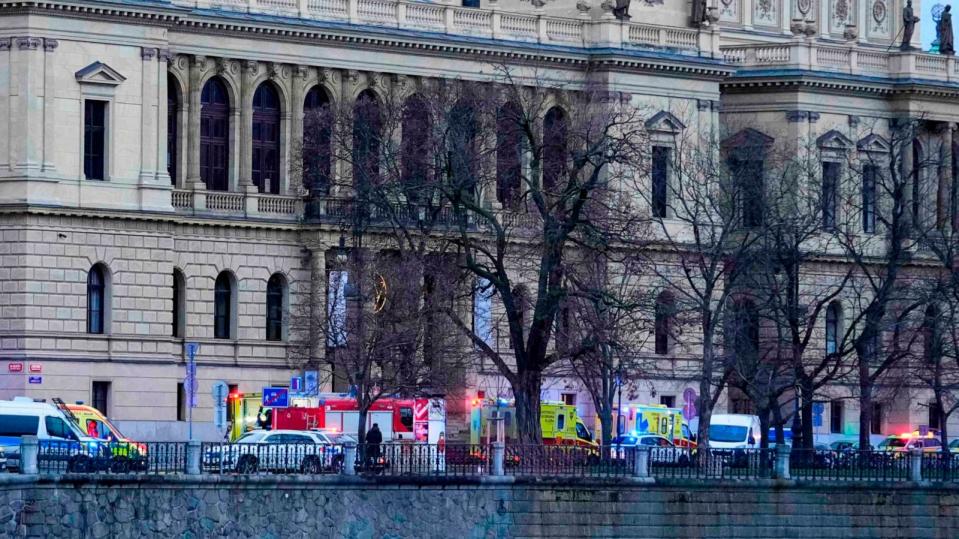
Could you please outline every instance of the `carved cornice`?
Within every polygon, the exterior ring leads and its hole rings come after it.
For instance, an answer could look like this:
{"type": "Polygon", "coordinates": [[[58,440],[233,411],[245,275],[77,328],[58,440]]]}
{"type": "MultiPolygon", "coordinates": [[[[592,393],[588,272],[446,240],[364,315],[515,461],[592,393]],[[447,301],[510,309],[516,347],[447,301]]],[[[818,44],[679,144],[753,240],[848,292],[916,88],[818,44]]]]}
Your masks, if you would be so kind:
{"type": "Polygon", "coordinates": [[[43,39],[34,37],[25,36],[23,37],[18,37],[14,38],[18,49],[21,50],[38,50],[43,43],[43,39]]]}

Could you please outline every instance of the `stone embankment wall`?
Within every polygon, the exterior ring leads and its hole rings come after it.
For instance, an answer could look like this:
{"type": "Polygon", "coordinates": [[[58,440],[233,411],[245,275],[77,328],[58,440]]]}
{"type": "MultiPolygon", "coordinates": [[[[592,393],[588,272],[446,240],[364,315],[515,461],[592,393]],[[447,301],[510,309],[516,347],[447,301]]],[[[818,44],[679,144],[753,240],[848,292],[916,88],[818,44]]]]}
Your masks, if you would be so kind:
{"type": "Polygon", "coordinates": [[[174,537],[469,538],[543,537],[714,538],[756,537],[775,538],[959,538],[959,486],[937,487],[927,485],[870,483],[817,485],[789,482],[704,482],[682,481],[635,482],[563,481],[405,481],[334,477],[309,478],[278,476],[253,477],[41,478],[0,475],[0,537],[82,537],[107,538],[174,537]]]}

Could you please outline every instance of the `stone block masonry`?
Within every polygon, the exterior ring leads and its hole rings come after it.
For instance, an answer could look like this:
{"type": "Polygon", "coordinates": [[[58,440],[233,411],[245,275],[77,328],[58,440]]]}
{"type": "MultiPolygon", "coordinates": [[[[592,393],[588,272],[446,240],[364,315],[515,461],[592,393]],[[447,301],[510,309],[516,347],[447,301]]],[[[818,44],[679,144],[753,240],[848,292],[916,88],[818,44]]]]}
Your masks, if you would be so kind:
{"type": "Polygon", "coordinates": [[[0,537],[232,537],[416,538],[609,537],[647,538],[919,538],[952,539],[959,536],[959,486],[939,487],[918,484],[850,483],[831,485],[790,482],[753,482],[544,480],[457,478],[366,479],[337,476],[311,478],[282,476],[228,477],[30,477],[0,475],[0,537]]]}

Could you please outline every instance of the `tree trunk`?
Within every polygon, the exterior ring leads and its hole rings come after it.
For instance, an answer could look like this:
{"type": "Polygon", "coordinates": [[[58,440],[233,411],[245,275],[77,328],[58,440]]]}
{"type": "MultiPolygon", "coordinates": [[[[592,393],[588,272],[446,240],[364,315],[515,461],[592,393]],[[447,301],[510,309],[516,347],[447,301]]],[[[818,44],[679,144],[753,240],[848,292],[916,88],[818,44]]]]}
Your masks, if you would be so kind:
{"type": "Polygon", "coordinates": [[[607,406],[601,407],[598,413],[601,424],[602,445],[609,445],[612,441],[614,429],[612,409],[611,403],[607,406]]]}
{"type": "Polygon", "coordinates": [[[358,458],[359,462],[366,463],[366,459],[367,449],[365,445],[366,435],[366,427],[368,410],[360,406],[358,417],[358,429],[357,433],[358,449],[358,458]]]}
{"type": "Polygon", "coordinates": [[[697,445],[701,448],[707,448],[709,439],[709,429],[712,412],[712,399],[711,394],[712,390],[713,346],[711,332],[707,330],[708,323],[703,323],[704,332],[703,347],[703,362],[701,376],[699,383],[699,393],[697,402],[699,422],[697,432],[697,445]]]}
{"type": "MultiPolygon", "coordinates": [[[[770,411],[767,403],[758,409],[757,410],[760,422],[760,449],[767,449],[769,446],[769,441],[768,436],[770,421],[769,417],[770,415],[770,411]]],[[[751,435],[755,436],[755,432],[751,435]]]]}
{"type": "Polygon", "coordinates": [[[859,422],[859,440],[860,450],[863,451],[871,449],[870,439],[872,418],[872,385],[869,370],[869,359],[862,354],[859,354],[859,384],[860,388],[859,403],[860,407],[859,422]]]}
{"type": "Polygon", "coordinates": [[[538,445],[542,444],[542,435],[540,419],[540,403],[542,380],[542,372],[535,370],[523,370],[516,376],[516,381],[512,386],[516,407],[517,435],[521,443],[525,444],[538,445]]]}
{"type": "Polygon", "coordinates": [[[775,435],[776,437],[775,442],[777,447],[785,445],[784,425],[784,421],[782,417],[782,413],[778,402],[773,402],[772,410],[773,422],[775,429],[775,435]]]}
{"type": "Polygon", "coordinates": [[[801,405],[801,443],[800,448],[805,449],[814,449],[813,417],[814,391],[812,381],[807,379],[800,381],[801,405]]]}

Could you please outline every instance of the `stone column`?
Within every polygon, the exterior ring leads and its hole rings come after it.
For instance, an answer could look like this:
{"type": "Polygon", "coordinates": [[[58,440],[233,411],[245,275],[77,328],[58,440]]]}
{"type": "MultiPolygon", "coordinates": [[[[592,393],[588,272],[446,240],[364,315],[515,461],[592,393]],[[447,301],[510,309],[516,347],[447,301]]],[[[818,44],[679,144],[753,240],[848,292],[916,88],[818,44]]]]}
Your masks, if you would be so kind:
{"type": "Polygon", "coordinates": [[[55,133],[57,129],[56,120],[55,90],[56,86],[55,77],[54,55],[52,54],[58,46],[58,39],[44,38],[44,82],[43,127],[43,152],[42,171],[45,175],[50,174],[55,174],[56,170],[55,158],[56,154],[55,144],[56,140],[55,133]]]}
{"type": "Polygon", "coordinates": [[[187,182],[196,188],[201,188],[205,187],[200,175],[200,121],[201,109],[200,98],[202,89],[200,84],[207,57],[201,56],[194,56],[191,62],[188,93],[189,98],[186,104],[188,110],[187,157],[187,182]]]}
{"type": "Polygon", "coordinates": [[[171,181],[168,170],[168,149],[167,145],[168,133],[168,115],[177,111],[168,111],[168,63],[170,59],[170,50],[159,50],[156,71],[158,79],[157,115],[156,134],[158,142],[156,149],[156,175],[157,183],[161,185],[168,185],[171,181]]]}
{"type": "MultiPolygon", "coordinates": [[[[318,365],[322,365],[325,354],[326,333],[324,326],[327,322],[326,300],[327,286],[326,255],[326,247],[322,242],[311,247],[310,285],[311,319],[309,340],[312,344],[310,352],[310,360],[318,365]]],[[[323,379],[330,379],[327,375],[323,379]]]]}
{"type": "Polygon", "coordinates": [[[288,148],[287,152],[289,156],[286,172],[288,194],[297,194],[302,183],[302,152],[304,121],[304,112],[305,86],[309,71],[306,66],[294,66],[291,87],[290,120],[290,132],[288,148]]]}
{"type": "Polygon", "coordinates": [[[940,161],[937,197],[937,216],[936,223],[939,230],[951,225],[952,197],[952,187],[953,169],[952,165],[953,155],[953,132],[954,124],[950,122],[945,124],[942,133],[940,149],[940,161]]]}
{"type": "Polygon", "coordinates": [[[43,53],[41,49],[44,39],[31,37],[15,37],[14,48],[11,53],[10,112],[10,127],[13,132],[19,131],[20,135],[10,138],[11,152],[11,160],[14,170],[25,176],[35,176],[41,171],[43,156],[42,135],[44,98],[41,94],[44,84],[43,53]]]}
{"type": "Polygon", "coordinates": [[[259,67],[257,61],[245,61],[243,64],[241,78],[240,99],[237,105],[239,110],[239,139],[237,143],[239,164],[239,173],[238,190],[256,192],[255,188],[251,190],[252,182],[252,99],[255,88],[253,88],[253,81],[257,74],[259,67]]]}
{"type": "Polygon", "coordinates": [[[156,59],[158,52],[157,48],[143,47],[141,51],[141,105],[140,152],[141,166],[139,178],[140,184],[156,182],[157,168],[156,149],[161,143],[165,148],[165,141],[158,141],[156,128],[158,108],[157,98],[158,94],[158,74],[156,68],[156,59]]]}

